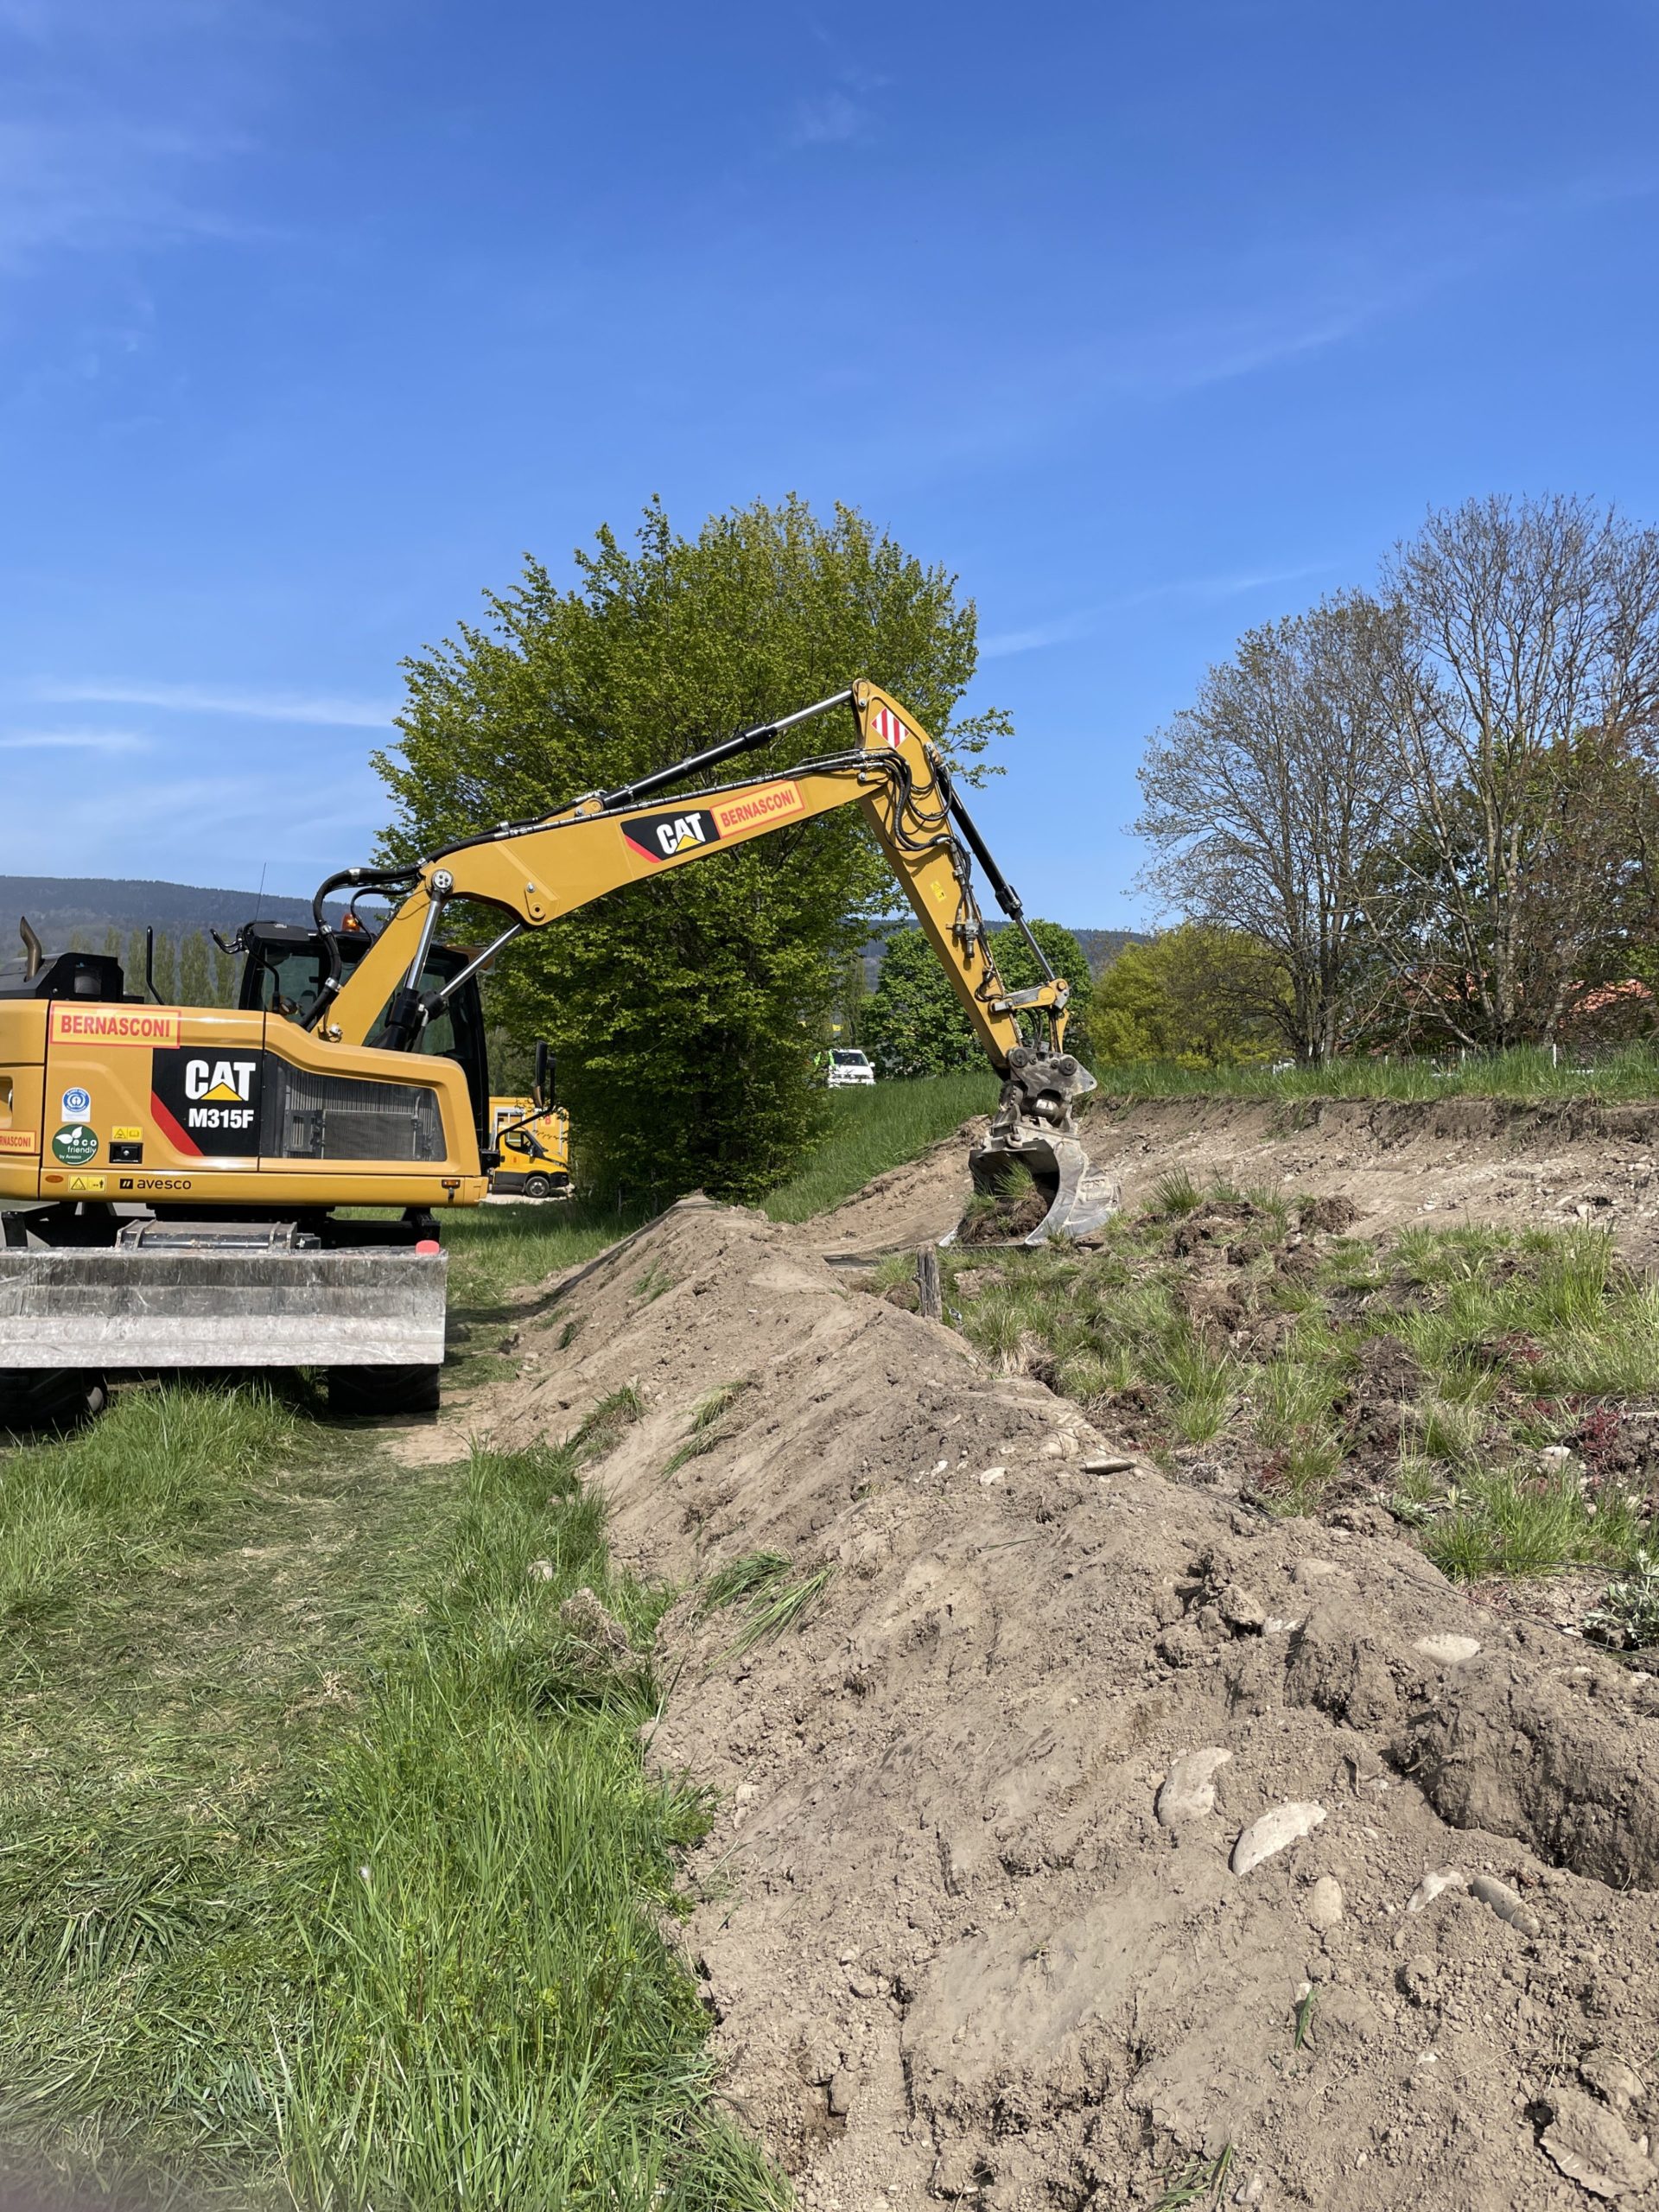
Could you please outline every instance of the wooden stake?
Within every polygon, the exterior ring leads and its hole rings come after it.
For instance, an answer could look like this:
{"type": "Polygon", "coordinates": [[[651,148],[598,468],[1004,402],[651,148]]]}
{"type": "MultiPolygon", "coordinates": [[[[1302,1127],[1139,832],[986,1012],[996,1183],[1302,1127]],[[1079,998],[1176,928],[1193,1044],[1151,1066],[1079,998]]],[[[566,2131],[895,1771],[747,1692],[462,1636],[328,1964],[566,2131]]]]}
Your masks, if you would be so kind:
{"type": "Polygon", "coordinates": [[[917,1255],[917,1279],[918,1295],[918,1310],[923,1317],[937,1320],[943,1319],[942,1287],[938,1248],[931,1243],[919,1247],[917,1255]]]}

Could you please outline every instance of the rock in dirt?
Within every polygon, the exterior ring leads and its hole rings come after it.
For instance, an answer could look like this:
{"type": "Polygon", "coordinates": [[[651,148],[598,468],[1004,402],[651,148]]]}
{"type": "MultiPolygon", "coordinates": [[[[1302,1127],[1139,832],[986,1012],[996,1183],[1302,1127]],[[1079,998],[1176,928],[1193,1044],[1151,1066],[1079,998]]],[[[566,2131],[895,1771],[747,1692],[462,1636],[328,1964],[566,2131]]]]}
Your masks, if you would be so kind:
{"type": "Polygon", "coordinates": [[[1439,1664],[1455,1665],[1462,1663],[1477,1656],[1482,1648],[1474,1637],[1459,1634],[1450,1633],[1424,1637],[1415,1641],[1413,1648],[1416,1652],[1439,1664]]]}
{"type": "Polygon", "coordinates": [[[1313,1802],[1296,1802],[1281,1805],[1265,1814],[1243,1830],[1236,1842],[1230,1862],[1233,1873],[1242,1876],[1309,1834],[1326,1819],[1325,1808],[1313,1802]]]}
{"type": "Polygon", "coordinates": [[[1516,1891],[1497,1878],[1478,1874],[1470,1884],[1471,1892],[1500,1918],[1528,1937],[1536,1937],[1541,1931],[1541,1923],[1516,1891]]]}
{"type": "Polygon", "coordinates": [[[1634,2069],[1614,2051],[1605,2046],[1597,2046],[1580,2059],[1580,2077],[1618,2112],[1627,2113],[1644,2100],[1644,2083],[1634,2069]]]}
{"type": "Polygon", "coordinates": [[[1560,2172],[1594,2195],[1609,2200],[1641,2193],[1659,2180],[1659,2169],[1640,2151],[1613,2113],[1579,2090],[1552,2089],[1545,2102],[1554,2116],[1541,2137],[1543,2150],[1560,2172]]]}
{"type": "Polygon", "coordinates": [[[559,1620],[598,1658],[614,1665],[627,1665],[634,1656],[627,1633],[587,1586],[583,1586],[559,1607],[559,1620]]]}
{"type": "Polygon", "coordinates": [[[1184,1754],[1173,1764],[1158,1792],[1154,1807],[1156,1818],[1161,1826],[1171,1829],[1184,1821],[1202,1818],[1214,1811],[1216,1795],[1213,1776],[1233,1755],[1223,1747],[1206,1747],[1184,1754]]]}
{"type": "Polygon", "coordinates": [[[1429,1904],[1448,1889],[1466,1890],[1469,1886],[1467,1878],[1460,1869],[1447,1867],[1426,1872],[1408,1899],[1406,1910],[1411,1915],[1421,1914],[1429,1904]]]}
{"type": "Polygon", "coordinates": [[[1344,1902],[1341,1885],[1334,1876],[1326,1874],[1319,1877],[1310,1888],[1305,1909],[1307,1919],[1316,1929],[1329,1929],[1339,1924],[1344,1917],[1344,1902]]]}

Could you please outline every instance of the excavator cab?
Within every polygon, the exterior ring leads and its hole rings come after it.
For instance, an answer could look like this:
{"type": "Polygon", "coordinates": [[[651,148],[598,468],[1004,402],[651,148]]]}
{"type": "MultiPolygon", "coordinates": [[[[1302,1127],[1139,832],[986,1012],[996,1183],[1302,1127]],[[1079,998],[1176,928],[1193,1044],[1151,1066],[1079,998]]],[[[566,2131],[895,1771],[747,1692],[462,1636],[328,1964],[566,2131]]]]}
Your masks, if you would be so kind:
{"type": "MultiPolygon", "coordinates": [[[[245,955],[238,1003],[245,1009],[272,1011],[302,1024],[313,1013],[327,969],[327,957],[320,934],[300,925],[263,921],[244,924],[233,944],[245,955]]],[[[424,1028],[420,1050],[455,1060],[465,1071],[480,1151],[490,1144],[490,1093],[485,1023],[477,980],[471,976],[447,998],[440,1014],[424,1028]]],[[[419,987],[424,991],[437,991],[463,972],[474,956],[465,948],[435,943],[428,948],[419,987]]],[[[344,972],[349,975],[375,940],[370,930],[352,924],[340,931],[335,939],[344,972]]],[[[364,1041],[372,1046],[384,1043],[384,1020],[364,1041]]]]}

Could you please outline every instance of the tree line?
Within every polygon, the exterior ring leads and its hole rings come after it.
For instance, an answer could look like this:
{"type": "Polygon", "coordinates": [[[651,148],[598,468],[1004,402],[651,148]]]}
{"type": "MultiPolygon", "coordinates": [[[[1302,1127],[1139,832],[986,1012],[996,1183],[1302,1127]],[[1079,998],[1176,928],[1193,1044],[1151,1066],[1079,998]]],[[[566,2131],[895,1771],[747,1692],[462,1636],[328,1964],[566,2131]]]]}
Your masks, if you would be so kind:
{"type": "MultiPolygon", "coordinates": [[[[1249,631],[1146,750],[1137,830],[1153,848],[1147,880],[1182,921],[1162,954],[1169,989],[1209,1008],[1236,1051],[1278,1049],[1311,1064],[1353,1050],[1454,1047],[1484,1050],[1651,1029],[1659,944],[1659,533],[1580,498],[1482,499],[1437,513],[1383,561],[1375,588],[1338,593],[1306,612],[1249,631]]],[[[1141,1012],[1155,1029],[1158,992],[1141,991],[1141,1012]]]]}
{"type": "MultiPolygon", "coordinates": [[[[154,939],[153,973],[158,1000],[166,1005],[228,1007],[235,1003],[237,972],[235,957],[221,950],[205,932],[197,931],[175,938],[158,932],[154,939]]],[[[99,951],[122,961],[127,990],[140,994],[145,988],[146,937],[142,928],[125,933],[111,925],[99,944],[86,931],[76,931],[70,935],[69,950],[99,951]]]]}

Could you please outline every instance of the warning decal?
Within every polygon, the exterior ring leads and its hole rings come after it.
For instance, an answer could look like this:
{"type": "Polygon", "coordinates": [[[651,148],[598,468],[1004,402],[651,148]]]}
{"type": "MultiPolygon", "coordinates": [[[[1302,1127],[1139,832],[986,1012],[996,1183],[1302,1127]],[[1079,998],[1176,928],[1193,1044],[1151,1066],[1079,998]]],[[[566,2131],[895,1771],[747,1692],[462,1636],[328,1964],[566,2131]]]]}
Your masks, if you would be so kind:
{"type": "Polygon", "coordinates": [[[871,727],[879,741],[897,747],[911,734],[906,727],[891,709],[883,706],[877,706],[871,715],[871,727]]]}

